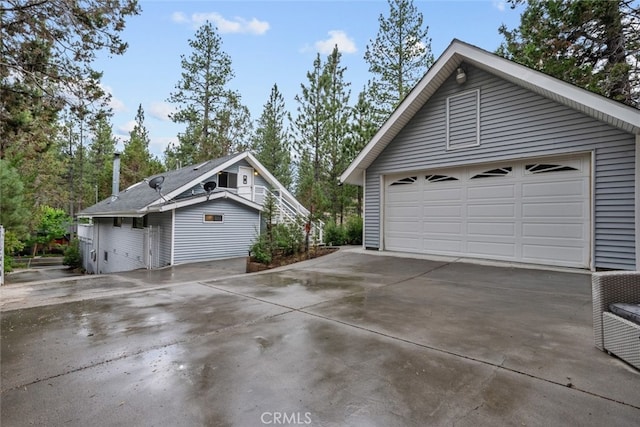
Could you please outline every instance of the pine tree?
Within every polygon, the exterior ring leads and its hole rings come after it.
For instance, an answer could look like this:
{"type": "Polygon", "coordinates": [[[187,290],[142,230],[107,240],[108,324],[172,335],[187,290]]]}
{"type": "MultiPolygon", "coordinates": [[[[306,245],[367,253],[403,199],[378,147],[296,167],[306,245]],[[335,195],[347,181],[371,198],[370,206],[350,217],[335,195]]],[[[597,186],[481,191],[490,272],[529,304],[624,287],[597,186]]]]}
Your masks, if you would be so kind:
{"type": "Polygon", "coordinates": [[[377,107],[376,122],[381,125],[423,76],[434,61],[431,49],[431,40],[428,36],[428,27],[423,26],[423,16],[413,4],[413,0],[387,0],[390,8],[388,19],[381,14],[379,18],[380,27],[376,38],[367,45],[364,59],[369,65],[369,71],[374,75],[371,85],[372,96],[377,107]]]}
{"type": "Polygon", "coordinates": [[[240,94],[226,87],[234,76],[231,66],[231,58],[222,49],[222,40],[211,23],[207,22],[196,31],[195,38],[188,41],[192,51],[189,56],[181,55],[182,75],[175,89],[170,95],[167,101],[177,105],[177,111],[170,116],[174,122],[186,124],[185,132],[178,135],[179,143],[169,147],[166,154],[169,166],[192,164],[201,161],[225,155],[248,146],[248,141],[246,135],[250,135],[251,122],[247,108],[240,103],[240,94]]]}
{"type": "MultiPolygon", "coordinates": [[[[510,31],[503,24],[498,31],[506,38],[498,50],[502,56],[550,75],[631,106],[640,107],[640,3],[626,0],[591,1],[543,0],[530,0],[522,14],[520,26],[510,31]]],[[[514,8],[522,4],[522,0],[509,0],[514,8]]]]}
{"type": "Polygon", "coordinates": [[[293,182],[292,175],[291,143],[289,133],[285,126],[286,111],[284,99],[275,83],[271,90],[268,102],[264,106],[262,114],[258,120],[257,127],[254,138],[254,148],[256,153],[256,157],[285,187],[290,188],[293,182]]]}
{"type": "Polygon", "coordinates": [[[351,110],[349,104],[350,92],[348,88],[351,84],[344,81],[344,73],[347,68],[340,65],[341,55],[336,45],[328,57],[323,70],[327,80],[325,89],[326,117],[324,144],[324,156],[326,160],[326,182],[325,187],[329,201],[328,210],[334,222],[342,222],[345,212],[345,208],[349,201],[344,187],[338,185],[339,176],[348,165],[344,146],[348,136],[351,110]]]}
{"type": "Polygon", "coordinates": [[[134,184],[151,175],[161,172],[162,166],[160,162],[149,153],[149,137],[148,132],[144,125],[144,111],[141,104],[139,105],[136,116],[134,129],[130,132],[130,136],[129,140],[125,142],[121,162],[121,167],[120,180],[121,188],[126,188],[134,184]]]}
{"type": "Polygon", "coordinates": [[[298,186],[297,193],[302,203],[310,209],[312,220],[327,208],[326,195],[322,186],[325,181],[326,159],[323,155],[325,151],[325,139],[328,114],[326,100],[326,90],[328,82],[319,53],[313,63],[313,69],[307,73],[308,85],[301,84],[302,93],[295,96],[295,100],[298,102],[297,115],[293,123],[295,135],[294,148],[298,155],[298,186]],[[310,188],[301,188],[301,182],[311,183],[310,188]]]}
{"type": "Polygon", "coordinates": [[[105,116],[95,123],[93,131],[94,137],[89,149],[88,157],[91,170],[89,181],[93,187],[94,194],[93,197],[96,202],[105,198],[111,195],[112,189],[113,156],[115,151],[116,141],[113,135],[111,125],[105,116]]]}

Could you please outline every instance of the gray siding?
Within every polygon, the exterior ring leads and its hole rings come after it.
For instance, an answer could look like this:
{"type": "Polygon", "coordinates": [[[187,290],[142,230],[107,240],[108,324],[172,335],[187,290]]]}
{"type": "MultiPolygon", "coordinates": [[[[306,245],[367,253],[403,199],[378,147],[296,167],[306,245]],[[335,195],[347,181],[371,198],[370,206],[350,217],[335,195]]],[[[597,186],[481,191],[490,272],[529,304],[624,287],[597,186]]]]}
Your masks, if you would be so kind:
{"type": "Polygon", "coordinates": [[[172,211],[159,213],[153,213],[148,215],[148,225],[150,226],[159,228],[159,262],[161,267],[166,266],[171,264],[171,245],[172,223],[172,211]]]}
{"type": "Polygon", "coordinates": [[[466,64],[468,82],[460,87],[453,77],[449,78],[428,102],[386,148],[367,171],[366,186],[365,246],[378,248],[380,236],[380,176],[392,172],[438,168],[503,160],[592,151],[595,153],[595,208],[595,266],[599,268],[635,269],[635,199],[635,137],[604,123],[466,64]],[[480,88],[480,146],[453,150],[446,150],[446,97],[465,91],[480,88]]]}
{"type": "Polygon", "coordinates": [[[94,247],[99,247],[97,254],[97,265],[98,273],[110,273],[134,270],[134,269],[145,268],[144,251],[144,229],[136,229],[132,228],[132,218],[124,218],[121,227],[114,227],[112,218],[96,218],[94,227],[98,227],[97,238],[97,243],[94,238],[94,247]],[[104,254],[105,250],[108,254],[108,260],[104,262],[104,254]]]}
{"type": "Polygon", "coordinates": [[[244,256],[248,255],[249,248],[255,239],[259,228],[259,212],[229,200],[216,200],[187,207],[176,210],[175,217],[175,244],[174,263],[180,263],[244,256]],[[204,213],[219,214],[224,214],[224,223],[203,223],[203,217],[204,213]]]}

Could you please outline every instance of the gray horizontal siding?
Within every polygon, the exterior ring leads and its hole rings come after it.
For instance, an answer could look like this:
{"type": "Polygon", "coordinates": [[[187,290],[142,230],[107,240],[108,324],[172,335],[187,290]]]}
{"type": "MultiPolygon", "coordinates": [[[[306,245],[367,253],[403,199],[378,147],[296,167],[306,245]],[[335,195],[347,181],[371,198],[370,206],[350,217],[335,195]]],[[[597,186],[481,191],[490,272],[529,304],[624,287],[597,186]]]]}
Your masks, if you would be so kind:
{"type": "Polygon", "coordinates": [[[161,213],[155,213],[149,214],[148,225],[150,226],[159,228],[159,266],[166,266],[171,264],[171,243],[172,221],[172,212],[163,212],[161,213]]]}
{"type": "Polygon", "coordinates": [[[132,228],[132,218],[124,218],[121,227],[114,227],[112,218],[100,219],[94,219],[95,223],[94,227],[99,227],[97,235],[98,239],[98,244],[94,240],[94,245],[99,244],[99,249],[96,255],[97,261],[98,273],[112,273],[145,268],[144,257],[144,229],[136,229],[132,228]],[[108,252],[108,260],[104,262],[104,251],[108,252]]]}
{"type": "Polygon", "coordinates": [[[175,232],[174,263],[181,263],[234,257],[247,256],[250,246],[255,239],[259,228],[259,215],[257,211],[228,200],[217,200],[179,209],[175,213],[175,232]],[[203,223],[203,217],[204,213],[219,214],[224,214],[224,223],[203,223]]]}
{"type": "Polygon", "coordinates": [[[635,240],[635,183],[635,137],[622,131],[467,64],[467,83],[463,86],[458,85],[453,77],[448,79],[367,170],[366,187],[365,246],[378,248],[380,237],[380,175],[394,172],[440,168],[488,162],[591,151],[595,152],[595,266],[601,268],[635,269],[635,247],[628,244],[635,240]],[[446,151],[446,100],[449,95],[480,88],[480,146],[446,151]]]}

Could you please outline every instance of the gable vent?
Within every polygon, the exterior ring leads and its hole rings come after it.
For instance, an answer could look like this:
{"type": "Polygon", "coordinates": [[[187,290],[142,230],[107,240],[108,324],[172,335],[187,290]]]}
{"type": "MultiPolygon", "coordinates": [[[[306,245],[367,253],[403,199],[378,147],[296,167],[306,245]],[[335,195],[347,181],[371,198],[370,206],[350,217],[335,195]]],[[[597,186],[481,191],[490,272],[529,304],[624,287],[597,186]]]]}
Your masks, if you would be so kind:
{"type": "Polygon", "coordinates": [[[480,97],[480,90],[476,89],[451,96],[447,98],[446,108],[447,118],[447,150],[479,146],[480,144],[480,107],[479,103],[480,97]]]}

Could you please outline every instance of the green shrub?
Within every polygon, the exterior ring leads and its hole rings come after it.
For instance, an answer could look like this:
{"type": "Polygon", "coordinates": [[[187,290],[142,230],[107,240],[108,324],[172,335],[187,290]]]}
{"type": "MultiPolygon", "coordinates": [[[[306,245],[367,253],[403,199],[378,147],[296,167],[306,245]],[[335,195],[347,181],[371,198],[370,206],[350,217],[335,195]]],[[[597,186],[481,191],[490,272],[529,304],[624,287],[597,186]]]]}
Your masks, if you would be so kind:
{"type": "Polygon", "coordinates": [[[63,265],[69,266],[71,268],[82,268],[82,257],[80,252],[79,243],[79,239],[73,239],[68,246],[64,252],[63,265]]]}
{"type": "Polygon", "coordinates": [[[272,259],[271,249],[267,238],[265,234],[260,234],[257,239],[255,243],[251,247],[251,254],[253,259],[257,262],[267,265],[271,263],[272,259]]]}
{"type": "Polygon", "coordinates": [[[363,225],[363,221],[362,217],[358,216],[352,216],[347,220],[346,225],[346,243],[353,245],[361,245],[362,243],[363,225]]]}
{"type": "Polygon", "coordinates": [[[326,244],[330,246],[338,246],[342,245],[346,243],[346,233],[344,227],[333,222],[329,222],[325,225],[324,234],[325,245],[326,244]]]}

